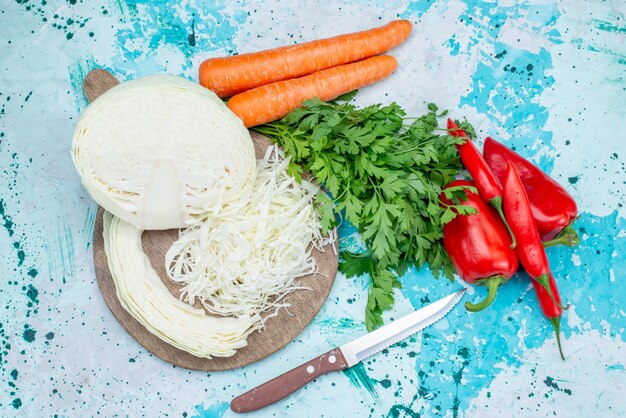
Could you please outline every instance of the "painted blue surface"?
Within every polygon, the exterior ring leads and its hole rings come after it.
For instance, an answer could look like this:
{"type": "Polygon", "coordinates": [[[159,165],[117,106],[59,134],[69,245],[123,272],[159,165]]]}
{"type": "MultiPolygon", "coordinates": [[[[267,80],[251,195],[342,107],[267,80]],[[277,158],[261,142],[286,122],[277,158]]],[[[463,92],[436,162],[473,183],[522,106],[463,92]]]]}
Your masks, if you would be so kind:
{"type": "MultiPolygon", "coordinates": [[[[434,0],[379,2],[351,0],[327,2],[185,1],[110,0],[98,3],[75,0],[8,0],[0,6],[0,252],[0,386],[0,416],[88,416],[99,410],[100,415],[233,417],[227,403],[236,395],[311,357],[362,334],[367,277],[349,280],[340,275],[324,308],[302,335],[280,352],[256,364],[230,372],[208,374],[177,369],[156,359],[135,343],[114,320],[99,295],[91,261],[91,244],[96,207],[80,184],[68,154],[77,114],[87,105],[81,90],[82,77],[92,68],[104,67],[123,80],[163,71],[197,80],[197,66],[207,57],[246,52],[375,26],[400,16],[416,23],[408,42],[391,52],[401,63],[393,77],[359,93],[359,103],[398,101],[410,112],[423,112],[428,101],[450,109],[455,118],[466,116],[476,127],[480,139],[490,134],[535,162],[566,186],[578,202],[581,215],[576,224],[582,242],[577,248],[549,248],[548,255],[562,295],[573,307],[563,316],[565,363],[558,358],[552,329],[542,316],[527,276],[518,273],[501,291],[493,307],[477,315],[456,308],[445,319],[347,372],[326,376],[278,404],[249,416],[358,417],[626,416],[623,388],[625,361],[626,228],[625,224],[626,152],[621,125],[626,115],[626,9],[617,2],[434,0]]],[[[407,272],[390,320],[458,289],[462,284],[436,279],[427,270],[407,272]]],[[[359,238],[347,223],[340,230],[342,248],[358,248],[359,238]]],[[[483,288],[466,297],[478,298],[483,288]]]]}

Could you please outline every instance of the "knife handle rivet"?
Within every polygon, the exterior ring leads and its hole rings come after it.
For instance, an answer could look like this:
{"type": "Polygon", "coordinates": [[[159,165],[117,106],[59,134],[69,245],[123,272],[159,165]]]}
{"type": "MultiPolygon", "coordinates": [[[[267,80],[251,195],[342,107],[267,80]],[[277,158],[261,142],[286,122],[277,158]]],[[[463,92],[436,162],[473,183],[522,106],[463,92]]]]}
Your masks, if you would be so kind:
{"type": "Polygon", "coordinates": [[[330,355],[332,356],[329,356],[328,361],[332,364],[336,362],[336,357],[334,355],[330,355]]]}
{"type": "Polygon", "coordinates": [[[309,365],[306,369],[307,373],[312,374],[314,371],[315,370],[313,366],[311,365],[309,365]]]}

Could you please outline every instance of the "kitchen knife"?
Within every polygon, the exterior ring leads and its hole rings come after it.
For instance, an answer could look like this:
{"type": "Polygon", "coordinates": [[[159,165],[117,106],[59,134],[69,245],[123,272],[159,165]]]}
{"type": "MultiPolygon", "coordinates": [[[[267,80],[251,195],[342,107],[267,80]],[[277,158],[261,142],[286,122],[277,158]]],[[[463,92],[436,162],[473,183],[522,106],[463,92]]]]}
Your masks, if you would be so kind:
{"type": "Polygon", "coordinates": [[[284,398],[314,379],[328,372],[345,370],[367,358],[443,318],[459,301],[466,290],[463,289],[422,308],[391,323],[332,350],[281,375],[233,399],[230,406],[234,412],[250,412],[272,404],[284,398]]]}

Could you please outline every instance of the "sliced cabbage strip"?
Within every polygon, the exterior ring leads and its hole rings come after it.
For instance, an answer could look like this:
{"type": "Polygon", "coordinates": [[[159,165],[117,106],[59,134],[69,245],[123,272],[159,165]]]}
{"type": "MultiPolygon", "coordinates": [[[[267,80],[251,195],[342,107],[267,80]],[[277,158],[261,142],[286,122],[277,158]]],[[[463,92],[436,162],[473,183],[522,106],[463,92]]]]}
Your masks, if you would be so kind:
{"type": "Polygon", "coordinates": [[[107,256],[109,268],[116,288],[117,296],[123,308],[153,334],[173,346],[199,357],[209,358],[214,357],[226,357],[234,355],[236,350],[246,346],[246,337],[261,325],[246,316],[232,317],[214,317],[205,314],[204,310],[195,308],[179,300],[170,293],[157,274],[143,250],[141,240],[142,230],[105,211],[103,225],[104,245],[107,256]]]}

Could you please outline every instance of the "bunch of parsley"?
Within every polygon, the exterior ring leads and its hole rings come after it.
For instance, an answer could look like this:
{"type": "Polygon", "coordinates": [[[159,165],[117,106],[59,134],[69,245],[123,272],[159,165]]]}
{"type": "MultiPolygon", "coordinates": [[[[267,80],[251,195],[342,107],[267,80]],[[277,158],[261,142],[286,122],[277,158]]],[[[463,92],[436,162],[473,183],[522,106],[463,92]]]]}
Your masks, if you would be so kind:
{"type": "Polygon", "coordinates": [[[337,214],[345,210],[345,218],[356,227],[364,240],[367,251],[359,254],[343,251],[339,267],[349,278],[367,273],[371,278],[365,316],[366,327],[371,330],[383,324],[382,313],[394,304],[393,289],[401,286],[398,278],[411,264],[418,268],[427,263],[435,276],[439,277],[442,271],[445,276],[452,280],[454,269],[441,241],[443,225],[459,214],[470,214],[472,209],[461,204],[465,191],[459,188],[446,190],[447,197],[452,199],[454,204],[449,206],[442,205],[439,197],[443,187],[453,180],[462,167],[454,145],[464,140],[452,137],[438,127],[437,118],[447,113],[437,114],[438,108],[430,103],[428,113],[420,117],[408,119],[403,109],[398,104],[374,105],[359,109],[349,102],[351,95],[329,104],[318,99],[308,101],[282,119],[255,129],[283,147],[287,156],[291,156],[290,173],[300,180],[303,171],[309,171],[326,189],[332,197],[319,193],[316,203],[321,215],[323,228],[327,231],[337,226],[337,214]]]}

